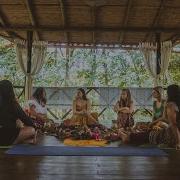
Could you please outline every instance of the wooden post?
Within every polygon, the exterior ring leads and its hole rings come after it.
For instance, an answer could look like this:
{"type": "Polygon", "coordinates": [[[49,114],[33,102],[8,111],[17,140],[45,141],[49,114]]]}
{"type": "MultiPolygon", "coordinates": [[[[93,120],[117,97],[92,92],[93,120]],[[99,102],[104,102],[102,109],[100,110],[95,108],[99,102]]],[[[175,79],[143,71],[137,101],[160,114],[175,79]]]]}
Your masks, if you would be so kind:
{"type": "Polygon", "coordinates": [[[160,64],[161,62],[161,46],[160,33],[157,33],[156,36],[157,47],[156,58],[157,69],[156,70],[157,75],[160,74],[161,70],[160,64]]]}
{"type": "Polygon", "coordinates": [[[27,73],[30,73],[31,71],[31,64],[32,50],[32,46],[33,32],[31,31],[27,31],[27,73]]]}
{"type": "MultiPolygon", "coordinates": [[[[33,32],[31,31],[27,31],[27,72],[28,74],[31,73],[31,62],[32,52],[32,48],[33,32]]],[[[30,78],[31,77],[25,76],[25,100],[28,100],[30,98],[31,94],[31,86],[32,82],[30,78]]]]}

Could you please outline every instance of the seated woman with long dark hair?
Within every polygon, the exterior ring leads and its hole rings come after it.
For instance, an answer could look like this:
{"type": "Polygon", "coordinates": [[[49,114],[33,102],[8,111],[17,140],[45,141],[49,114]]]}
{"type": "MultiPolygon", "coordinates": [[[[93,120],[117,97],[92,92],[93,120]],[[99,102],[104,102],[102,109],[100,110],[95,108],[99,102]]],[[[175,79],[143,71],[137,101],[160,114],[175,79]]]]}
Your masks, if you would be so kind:
{"type": "Polygon", "coordinates": [[[22,143],[35,143],[35,133],[36,135],[35,129],[34,129],[32,120],[28,117],[22,109],[19,104],[16,100],[12,84],[10,81],[6,80],[2,80],[1,82],[0,80],[0,145],[8,145],[22,143]],[[19,120],[23,122],[24,126],[20,128],[18,127],[17,126],[16,121],[19,120]]]}
{"type": "Polygon", "coordinates": [[[131,96],[130,90],[128,89],[122,89],[122,92],[119,99],[114,107],[114,110],[117,114],[117,122],[118,128],[122,128],[121,127],[125,129],[134,125],[134,121],[132,117],[132,114],[134,110],[133,102],[131,96]]]}
{"type": "Polygon", "coordinates": [[[163,98],[162,100],[162,95],[161,93],[162,87],[161,87],[157,86],[159,87],[154,87],[153,90],[152,94],[154,99],[153,104],[153,121],[156,121],[163,116],[164,108],[165,104],[165,100],[163,98]]]}
{"type": "Polygon", "coordinates": [[[48,120],[47,115],[46,98],[46,93],[44,88],[42,87],[40,87],[36,89],[31,98],[26,104],[25,109],[29,116],[33,118],[34,119],[34,123],[39,124],[37,125],[42,125],[48,120]]]}
{"type": "Polygon", "coordinates": [[[88,125],[93,125],[98,123],[98,113],[91,113],[91,107],[90,100],[86,97],[85,90],[83,88],[79,88],[77,91],[77,93],[74,100],[73,101],[73,116],[69,119],[65,120],[64,123],[67,124],[74,126],[77,125],[81,126],[88,125]]]}
{"type": "Polygon", "coordinates": [[[165,121],[167,123],[166,119],[164,115],[165,105],[166,107],[166,102],[162,97],[162,87],[158,86],[156,87],[154,87],[152,92],[152,96],[154,100],[153,101],[153,116],[152,121],[149,125],[150,127],[158,123],[162,123],[160,122],[165,121]]]}

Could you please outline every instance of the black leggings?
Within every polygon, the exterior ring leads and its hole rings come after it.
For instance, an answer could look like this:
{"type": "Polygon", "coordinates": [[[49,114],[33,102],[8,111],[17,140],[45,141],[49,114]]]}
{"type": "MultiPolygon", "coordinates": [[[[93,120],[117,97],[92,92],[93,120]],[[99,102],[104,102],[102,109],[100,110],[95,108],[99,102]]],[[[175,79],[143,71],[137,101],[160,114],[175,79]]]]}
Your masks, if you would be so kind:
{"type": "Polygon", "coordinates": [[[19,134],[20,130],[19,128],[15,128],[11,127],[13,128],[7,127],[1,127],[0,130],[0,145],[3,146],[12,145],[14,141],[15,141],[19,134]]]}
{"type": "Polygon", "coordinates": [[[146,132],[132,133],[130,135],[130,143],[137,145],[139,145],[149,143],[149,135],[150,131],[144,131],[146,132]]]}

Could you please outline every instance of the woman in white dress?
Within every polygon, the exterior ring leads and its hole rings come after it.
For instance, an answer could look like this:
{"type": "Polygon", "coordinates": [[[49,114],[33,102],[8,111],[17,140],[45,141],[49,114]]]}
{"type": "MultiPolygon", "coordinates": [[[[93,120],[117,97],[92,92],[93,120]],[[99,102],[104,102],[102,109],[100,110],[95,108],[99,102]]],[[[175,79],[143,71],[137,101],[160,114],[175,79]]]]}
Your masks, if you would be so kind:
{"type": "Polygon", "coordinates": [[[29,100],[28,101],[25,107],[26,112],[28,113],[31,118],[33,118],[36,123],[44,125],[43,124],[48,120],[47,115],[46,98],[46,93],[44,88],[40,87],[38,88],[37,88],[33,94],[31,99],[29,100]]]}

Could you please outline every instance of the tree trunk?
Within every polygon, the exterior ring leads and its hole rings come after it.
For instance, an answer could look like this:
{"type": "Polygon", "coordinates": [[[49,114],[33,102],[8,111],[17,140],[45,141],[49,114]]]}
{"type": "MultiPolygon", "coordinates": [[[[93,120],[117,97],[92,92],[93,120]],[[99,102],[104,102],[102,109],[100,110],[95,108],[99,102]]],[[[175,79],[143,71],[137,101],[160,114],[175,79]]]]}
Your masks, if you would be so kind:
{"type": "Polygon", "coordinates": [[[69,53],[70,50],[68,46],[66,49],[66,59],[65,57],[66,62],[65,71],[66,69],[65,74],[65,86],[68,86],[69,78],[69,62],[70,58],[69,53]]]}
{"type": "MultiPolygon", "coordinates": [[[[107,63],[105,62],[103,62],[104,74],[105,85],[108,86],[109,84],[108,71],[107,63]]],[[[105,49],[103,49],[102,52],[102,56],[105,58],[106,53],[105,55],[105,49]]]]}

